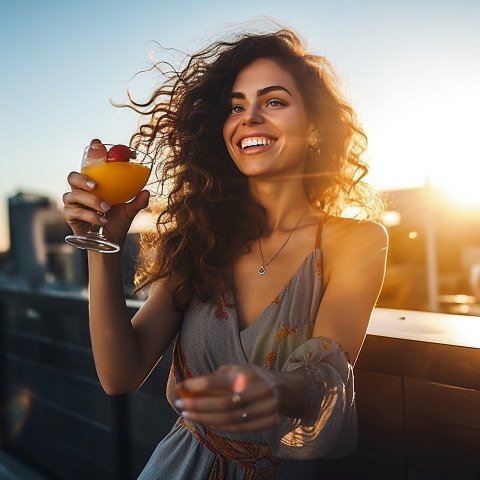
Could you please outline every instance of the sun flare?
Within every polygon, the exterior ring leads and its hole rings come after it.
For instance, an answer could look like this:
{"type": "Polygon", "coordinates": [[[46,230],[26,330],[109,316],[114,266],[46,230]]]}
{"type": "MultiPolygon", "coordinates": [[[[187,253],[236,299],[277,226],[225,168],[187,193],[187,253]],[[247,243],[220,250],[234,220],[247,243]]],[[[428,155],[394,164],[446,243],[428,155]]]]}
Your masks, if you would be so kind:
{"type": "Polygon", "coordinates": [[[464,207],[480,207],[480,166],[476,166],[475,171],[468,175],[460,175],[456,176],[453,174],[451,178],[442,180],[440,177],[436,182],[432,182],[437,187],[454,203],[464,207]]]}
{"type": "Polygon", "coordinates": [[[478,146],[478,127],[477,114],[480,103],[478,89],[469,78],[461,77],[442,81],[436,78],[422,87],[405,82],[404,89],[398,91],[395,99],[385,106],[377,106],[376,116],[368,118],[371,135],[370,151],[379,180],[383,178],[388,183],[409,186],[420,186],[428,184],[439,189],[456,204],[466,207],[480,207],[480,158],[478,146]],[[451,85],[457,85],[453,93],[451,85]]]}

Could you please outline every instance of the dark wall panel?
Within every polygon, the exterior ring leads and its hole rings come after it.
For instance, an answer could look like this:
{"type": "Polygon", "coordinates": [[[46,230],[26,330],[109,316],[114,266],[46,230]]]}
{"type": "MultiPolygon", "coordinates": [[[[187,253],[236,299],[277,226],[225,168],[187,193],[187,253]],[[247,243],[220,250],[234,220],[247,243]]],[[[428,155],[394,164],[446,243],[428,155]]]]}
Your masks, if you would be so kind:
{"type": "MultiPolygon", "coordinates": [[[[0,440],[2,448],[19,457],[53,480],[101,479],[124,480],[135,479],[158,443],[169,430],[178,416],[165,399],[165,386],[171,362],[171,347],[139,392],[115,397],[106,395],[100,385],[95,371],[88,330],[87,299],[79,294],[22,290],[1,286],[0,293],[0,440]]],[[[480,408],[480,349],[368,335],[355,368],[356,396],[361,438],[357,452],[347,459],[325,462],[323,475],[330,480],[338,478],[406,480],[480,479],[480,408]]],[[[128,301],[131,316],[141,303],[128,301]]]]}

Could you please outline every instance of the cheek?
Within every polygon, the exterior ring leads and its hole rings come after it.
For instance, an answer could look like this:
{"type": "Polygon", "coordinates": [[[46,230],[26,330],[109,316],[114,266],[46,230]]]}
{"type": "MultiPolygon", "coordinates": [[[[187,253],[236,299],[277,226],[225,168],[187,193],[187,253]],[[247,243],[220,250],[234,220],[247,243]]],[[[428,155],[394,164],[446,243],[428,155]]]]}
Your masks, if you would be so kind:
{"type": "Polygon", "coordinates": [[[222,132],[225,145],[230,155],[232,156],[233,152],[232,140],[232,136],[233,136],[235,131],[235,127],[232,121],[227,120],[224,124],[222,132]]]}
{"type": "Polygon", "coordinates": [[[222,134],[223,132],[223,139],[227,145],[230,141],[232,136],[233,136],[235,129],[234,120],[230,117],[228,117],[225,121],[223,125],[222,134]]]}

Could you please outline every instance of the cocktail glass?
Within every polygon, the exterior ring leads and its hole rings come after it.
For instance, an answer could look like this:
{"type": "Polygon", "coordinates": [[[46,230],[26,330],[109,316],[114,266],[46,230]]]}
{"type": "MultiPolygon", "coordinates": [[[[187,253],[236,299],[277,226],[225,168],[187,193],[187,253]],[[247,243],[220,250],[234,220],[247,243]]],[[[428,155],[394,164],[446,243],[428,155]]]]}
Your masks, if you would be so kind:
{"type": "MultiPolygon", "coordinates": [[[[153,162],[151,157],[144,152],[130,147],[131,157],[128,161],[109,161],[107,155],[114,145],[108,144],[103,144],[105,154],[98,155],[98,147],[102,144],[96,143],[85,148],[82,159],[81,172],[96,182],[97,187],[93,193],[111,206],[124,203],[134,198],[145,186],[150,176],[153,162]]],[[[66,242],[78,248],[106,253],[117,253],[120,249],[120,245],[104,237],[103,226],[91,225],[86,235],[69,235],[64,238],[66,242]]]]}

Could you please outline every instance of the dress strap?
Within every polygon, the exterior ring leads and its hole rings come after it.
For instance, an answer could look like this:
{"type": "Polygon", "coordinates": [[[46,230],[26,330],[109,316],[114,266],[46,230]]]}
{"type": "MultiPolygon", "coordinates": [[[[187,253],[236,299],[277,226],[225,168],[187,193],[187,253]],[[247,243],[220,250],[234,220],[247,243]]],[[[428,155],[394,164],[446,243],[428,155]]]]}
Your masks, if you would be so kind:
{"type": "Polygon", "coordinates": [[[328,217],[328,214],[325,214],[319,223],[317,230],[317,232],[315,246],[316,249],[320,248],[321,242],[321,238],[323,227],[328,217]]]}

